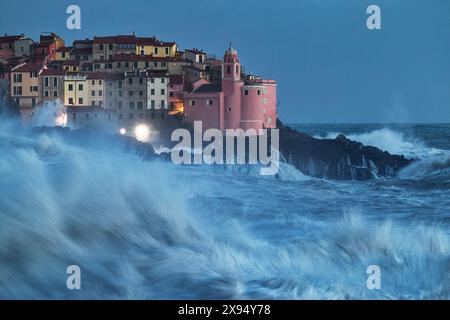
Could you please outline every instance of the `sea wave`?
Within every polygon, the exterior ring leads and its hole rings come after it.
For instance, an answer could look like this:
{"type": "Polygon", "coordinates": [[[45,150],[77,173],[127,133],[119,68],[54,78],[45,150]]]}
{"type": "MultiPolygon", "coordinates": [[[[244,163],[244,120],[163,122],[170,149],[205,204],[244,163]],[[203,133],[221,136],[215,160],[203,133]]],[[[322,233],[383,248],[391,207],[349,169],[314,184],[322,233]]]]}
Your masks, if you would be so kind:
{"type": "MultiPolygon", "coordinates": [[[[136,155],[89,146],[74,145],[57,136],[8,134],[0,129],[0,221],[0,298],[60,299],[99,298],[130,298],[227,299],[232,298],[249,299],[264,298],[269,299],[450,298],[450,285],[447,273],[450,255],[450,238],[443,228],[396,221],[373,222],[351,208],[343,218],[315,219],[313,224],[305,224],[301,211],[283,212],[283,217],[290,220],[290,226],[274,239],[272,228],[258,228],[259,223],[275,226],[281,217],[266,212],[267,201],[278,201],[277,206],[283,206],[282,199],[287,199],[298,207],[289,191],[292,186],[273,180],[250,179],[246,176],[213,175],[204,167],[186,170],[161,162],[145,162],[136,155]],[[374,263],[382,268],[382,290],[368,290],[366,286],[366,268],[374,263]],[[75,264],[81,267],[81,290],[66,289],[66,266],[75,264]],[[192,201],[207,192],[209,205],[192,207],[192,201]],[[208,208],[215,207],[224,215],[226,223],[218,223],[217,217],[208,208]],[[242,200],[249,200],[253,215],[244,214],[247,207],[242,205],[242,200]],[[256,187],[265,192],[249,192],[256,187]]],[[[327,200],[321,191],[315,198],[327,200]]],[[[302,184],[296,183],[295,188],[301,188],[302,184]]]]}
{"type": "MultiPolygon", "coordinates": [[[[384,128],[363,133],[355,133],[345,134],[349,139],[360,142],[365,145],[377,147],[382,150],[387,151],[392,154],[399,154],[411,159],[416,159],[440,155],[444,154],[445,151],[427,146],[424,142],[417,138],[389,128],[384,128]]],[[[341,132],[330,132],[325,135],[320,136],[316,136],[316,138],[324,139],[335,139],[341,132]]]]}

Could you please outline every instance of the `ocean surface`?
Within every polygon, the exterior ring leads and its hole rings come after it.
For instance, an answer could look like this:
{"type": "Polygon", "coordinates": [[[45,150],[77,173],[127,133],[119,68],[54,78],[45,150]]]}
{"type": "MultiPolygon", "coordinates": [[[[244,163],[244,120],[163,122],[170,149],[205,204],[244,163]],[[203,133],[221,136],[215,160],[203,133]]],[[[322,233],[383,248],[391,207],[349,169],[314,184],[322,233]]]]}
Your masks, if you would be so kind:
{"type": "Polygon", "coordinates": [[[82,298],[105,299],[352,299],[450,299],[450,125],[381,125],[375,124],[291,125],[299,130],[323,138],[334,138],[340,132],[355,140],[416,159],[415,163],[401,172],[398,177],[344,182],[309,178],[288,164],[282,164],[278,178],[260,176],[257,170],[243,170],[234,166],[227,168],[208,166],[179,166],[158,161],[145,163],[139,156],[125,153],[95,139],[87,145],[71,143],[56,135],[36,135],[0,120],[0,299],[78,299],[82,298]],[[81,270],[81,290],[67,290],[67,265],[78,265],[81,270]],[[381,272],[381,290],[368,290],[366,269],[370,265],[379,265],[381,272]]]}

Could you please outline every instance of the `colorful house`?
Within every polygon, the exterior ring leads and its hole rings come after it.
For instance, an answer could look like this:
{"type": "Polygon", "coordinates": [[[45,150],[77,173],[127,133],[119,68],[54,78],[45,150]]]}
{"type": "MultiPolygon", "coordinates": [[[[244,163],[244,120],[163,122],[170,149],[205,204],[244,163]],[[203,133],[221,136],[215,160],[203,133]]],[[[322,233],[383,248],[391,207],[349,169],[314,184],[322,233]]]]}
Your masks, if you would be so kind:
{"type": "Polygon", "coordinates": [[[39,87],[38,76],[40,72],[46,68],[41,63],[23,63],[11,69],[10,76],[10,94],[12,99],[15,100],[20,109],[22,119],[26,122],[30,121],[34,115],[35,107],[41,102],[39,99],[39,87]]]}

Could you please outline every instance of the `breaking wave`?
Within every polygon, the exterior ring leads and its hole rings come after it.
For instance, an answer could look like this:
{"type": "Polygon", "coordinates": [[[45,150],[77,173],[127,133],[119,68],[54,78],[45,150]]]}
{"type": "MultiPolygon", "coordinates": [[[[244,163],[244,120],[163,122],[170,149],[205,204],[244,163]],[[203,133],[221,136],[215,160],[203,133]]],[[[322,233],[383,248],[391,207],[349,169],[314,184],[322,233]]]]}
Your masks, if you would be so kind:
{"type": "MultiPolygon", "coordinates": [[[[414,159],[438,155],[442,154],[442,150],[428,147],[424,142],[419,139],[391,129],[385,128],[365,133],[355,133],[345,134],[349,139],[360,142],[364,145],[377,147],[382,150],[388,151],[389,153],[403,155],[408,158],[414,159]]],[[[315,136],[318,138],[335,139],[340,133],[338,132],[331,132],[323,136],[315,136]]]]}
{"type": "Polygon", "coordinates": [[[314,179],[265,179],[212,172],[201,166],[186,168],[159,162],[145,162],[136,156],[105,148],[96,148],[95,143],[85,146],[72,144],[57,135],[33,135],[0,125],[0,221],[0,298],[63,299],[95,298],[178,299],[273,299],[345,299],[450,298],[450,280],[447,274],[450,256],[450,239],[444,228],[396,221],[372,221],[350,208],[343,217],[328,215],[307,217],[298,198],[304,193],[328,207],[330,212],[340,198],[330,198],[332,192],[339,193],[344,184],[332,189],[322,181],[314,179]],[[366,268],[373,263],[382,266],[382,290],[368,290],[366,286],[366,268]],[[81,290],[66,289],[66,266],[75,264],[81,267],[81,290]]]}

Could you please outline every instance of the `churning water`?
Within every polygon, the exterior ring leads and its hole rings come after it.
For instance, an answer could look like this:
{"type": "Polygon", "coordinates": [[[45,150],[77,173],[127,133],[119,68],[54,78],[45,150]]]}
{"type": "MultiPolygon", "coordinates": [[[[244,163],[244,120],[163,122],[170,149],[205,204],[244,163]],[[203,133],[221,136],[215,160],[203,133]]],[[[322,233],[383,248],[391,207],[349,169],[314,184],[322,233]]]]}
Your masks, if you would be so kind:
{"type": "Polygon", "coordinates": [[[205,166],[177,166],[161,161],[145,162],[138,156],[124,152],[93,136],[89,144],[69,142],[59,135],[35,134],[3,121],[0,125],[0,298],[126,298],[149,299],[172,298],[190,299],[205,298],[347,299],[362,298],[450,298],[450,178],[448,154],[450,138],[450,126],[413,126],[368,128],[362,125],[344,126],[300,126],[302,130],[325,137],[342,131],[357,140],[421,159],[401,172],[399,178],[341,182],[308,178],[289,165],[283,165],[278,179],[261,177],[252,170],[221,169],[205,166]],[[66,267],[75,264],[81,267],[81,290],[67,290],[66,267]],[[382,269],[381,290],[368,290],[366,268],[374,263],[382,269]]]}

